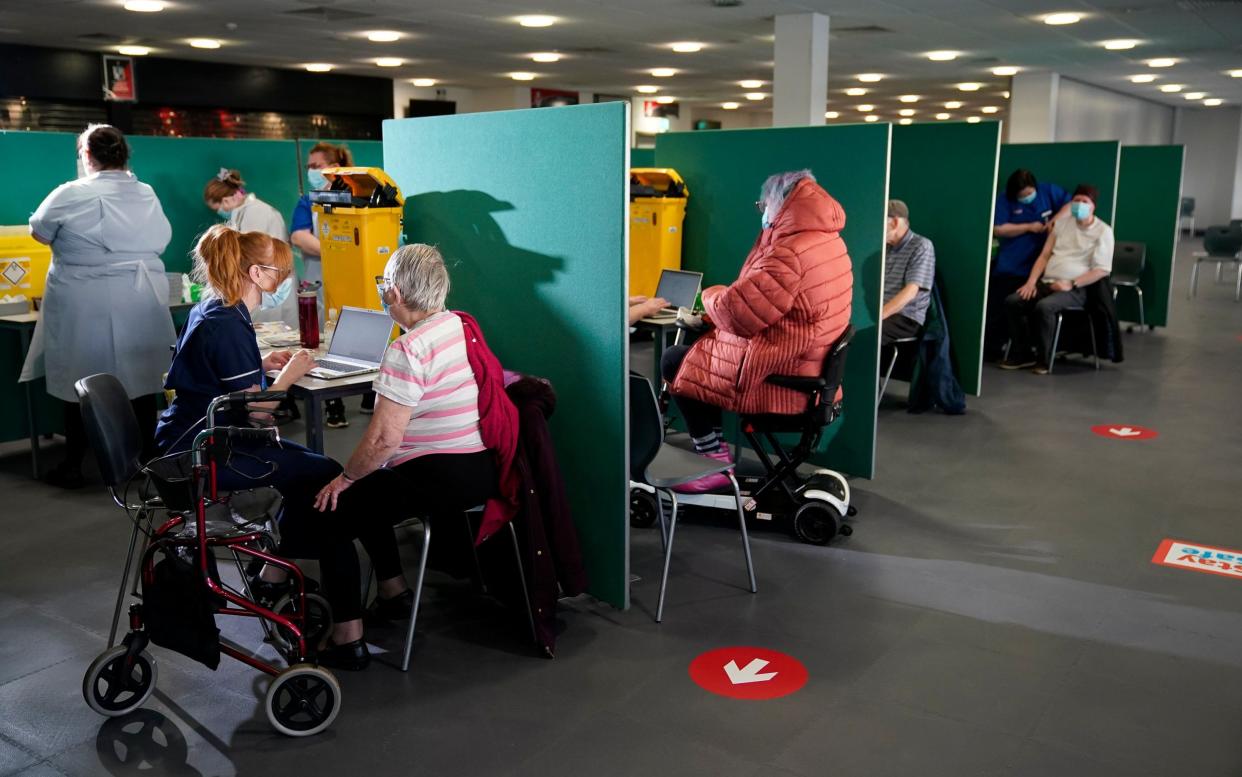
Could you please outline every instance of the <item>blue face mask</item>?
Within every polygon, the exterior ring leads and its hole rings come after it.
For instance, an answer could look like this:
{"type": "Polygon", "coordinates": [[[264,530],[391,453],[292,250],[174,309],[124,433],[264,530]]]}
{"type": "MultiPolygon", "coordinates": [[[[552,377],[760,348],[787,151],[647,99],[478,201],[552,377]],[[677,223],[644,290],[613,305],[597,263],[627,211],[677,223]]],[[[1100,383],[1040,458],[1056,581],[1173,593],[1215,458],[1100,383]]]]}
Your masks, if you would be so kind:
{"type": "Polygon", "coordinates": [[[230,218],[232,214],[231,210],[222,208],[217,211],[219,217],[226,220],[230,218]]]}
{"type": "Polygon", "coordinates": [[[1034,202],[1037,196],[1037,192],[1033,192],[1025,197],[1019,197],[1018,200],[1019,204],[1028,205],[1034,202]]]}
{"type": "Polygon", "coordinates": [[[1078,220],[1085,220],[1092,214],[1092,207],[1090,203],[1082,202],[1072,202],[1070,206],[1071,215],[1078,220]]]}
{"type": "Polygon", "coordinates": [[[309,169],[307,172],[307,180],[309,185],[312,190],[318,190],[326,188],[328,181],[325,175],[319,169],[309,169]]]}
{"type": "Polygon", "coordinates": [[[261,309],[272,309],[280,307],[288,298],[293,288],[293,280],[291,275],[283,280],[274,292],[262,291],[261,309]]]}

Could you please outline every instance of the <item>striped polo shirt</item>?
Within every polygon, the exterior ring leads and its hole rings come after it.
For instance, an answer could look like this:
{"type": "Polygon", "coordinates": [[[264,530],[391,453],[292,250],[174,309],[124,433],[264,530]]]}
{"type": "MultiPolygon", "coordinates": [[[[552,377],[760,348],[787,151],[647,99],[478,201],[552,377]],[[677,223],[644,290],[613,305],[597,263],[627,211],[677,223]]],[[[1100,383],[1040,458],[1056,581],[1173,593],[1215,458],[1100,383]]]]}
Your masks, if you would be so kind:
{"type": "Polygon", "coordinates": [[[394,466],[424,455],[473,453],[486,450],[481,437],[476,379],[468,361],[463,324],[453,312],[443,311],[426,319],[397,339],[389,346],[373,386],[375,393],[413,409],[401,444],[385,466],[394,466]]]}

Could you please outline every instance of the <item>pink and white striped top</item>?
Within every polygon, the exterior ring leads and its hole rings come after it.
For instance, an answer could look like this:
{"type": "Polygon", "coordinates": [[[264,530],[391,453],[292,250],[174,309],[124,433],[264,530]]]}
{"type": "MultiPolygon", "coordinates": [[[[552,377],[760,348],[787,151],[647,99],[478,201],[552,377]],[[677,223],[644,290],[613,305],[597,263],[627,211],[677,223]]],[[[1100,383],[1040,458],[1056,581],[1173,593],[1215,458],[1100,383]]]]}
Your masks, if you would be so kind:
{"type": "Polygon", "coordinates": [[[477,382],[467,358],[463,325],[455,314],[444,310],[424,320],[390,344],[373,386],[375,392],[395,402],[412,408],[412,414],[401,443],[386,465],[390,467],[424,455],[473,453],[486,450],[481,437],[477,382]]]}

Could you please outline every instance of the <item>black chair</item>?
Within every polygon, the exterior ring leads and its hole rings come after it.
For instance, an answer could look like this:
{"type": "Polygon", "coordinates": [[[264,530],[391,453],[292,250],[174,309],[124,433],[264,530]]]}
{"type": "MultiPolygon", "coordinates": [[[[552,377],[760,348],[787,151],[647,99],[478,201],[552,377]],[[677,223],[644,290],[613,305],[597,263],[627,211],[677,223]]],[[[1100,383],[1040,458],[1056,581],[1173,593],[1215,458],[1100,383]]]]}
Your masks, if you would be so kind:
{"type": "Polygon", "coordinates": [[[1082,314],[1082,319],[1085,323],[1091,346],[1091,354],[1094,360],[1094,369],[1098,371],[1100,367],[1099,350],[1096,338],[1094,325],[1088,312],[1085,307],[1079,306],[1075,307],[1068,307],[1058,312],[1056,325],[1047,364],[1049,375],[1053,372],[1062,331],[1064,317],[1066,313],[1082,314]]]}
{"type": "Polygon", "coordinates": [[[881,404],[900,354],[904,346],[918,343],[921,339],[921,334],[913,336],[895,339],[890,343],[882,346],[882,352],[887,349],[891,352],[887,361],[887,365],[877,397],[877,407],[881,404]]]}
{"type": "Polygon", "coordinates": [[[1179,231],[1187,218],[1190,222],[1189,233],[1193,238],[1194,234],[1195,215],[1196,201],[1194,197],[1182,197],[1179,218],[1179,231]]]}
{"type": "Polygon", "coordinates": [[[719,462],[664,443],[664,425],[654,391],[648,380],[640,375],[630,374],[629,381],[631,406],[630,411],[630,480],[655,490],[658,516],[664,548],[664,561],[655,621],[661,623],[678,511],[677,494],[671,489],[710,475],[725,473],[730,480],[743,543],[750,593],[757,591],[747,529],[740,490],[730,463],[719,462]],[[661,494],[671,501],[671,514],[666,526],[661,494]]]}
{"type": "Polygon", "coordinates": [[[1130,288],[1136,293],[1139,307],[1139,328],[1146,327],[1143,289],[1140,284],[1142,274],[1145,268],[1145,244],[1140,242],[1120,241],[1115,243],[1112,268],[1110,278],[1113,288],[1113,297],[1115,302],[1119,288],[1130,288]]]}
{"type": "Polygon", "coordinates": [[[1204,250],[1193,253],[1194,260],[1188,297],[1197,296],[1197,285],[1200,263],[1209,262],[1216,264],[1216,279],[1219,283],[1223,264],[1234,263],[1238,265],[1238,278],[1235,290],[1235,302],[1242,296],[1242,230],[1236,230],[1229,226],[1211,226],[1206,229],[1204,237],[1204,250]]]}

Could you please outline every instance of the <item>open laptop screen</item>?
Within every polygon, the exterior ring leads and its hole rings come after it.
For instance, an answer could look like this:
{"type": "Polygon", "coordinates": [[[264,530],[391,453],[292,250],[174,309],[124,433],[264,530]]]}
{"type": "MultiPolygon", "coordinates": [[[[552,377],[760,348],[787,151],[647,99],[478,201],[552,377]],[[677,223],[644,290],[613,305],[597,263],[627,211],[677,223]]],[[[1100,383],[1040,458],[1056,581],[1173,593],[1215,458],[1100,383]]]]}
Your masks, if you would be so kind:
{"type": "Polygon", "coordinates": [[[378,364],[382,362],[384,353],[389,343],[393,322],[386,312],[350,307],[343,307],[330,346],[329,355],[338,358],[347,358],[364,362],[378,364]]]}
{"type": "Polygon", "coordinates": [[[656,296],[667,301],[670,307],[679,308],[692,308],[699,290],[702,273],[664,269],[661,274],[657,290],[656,296]]]}

